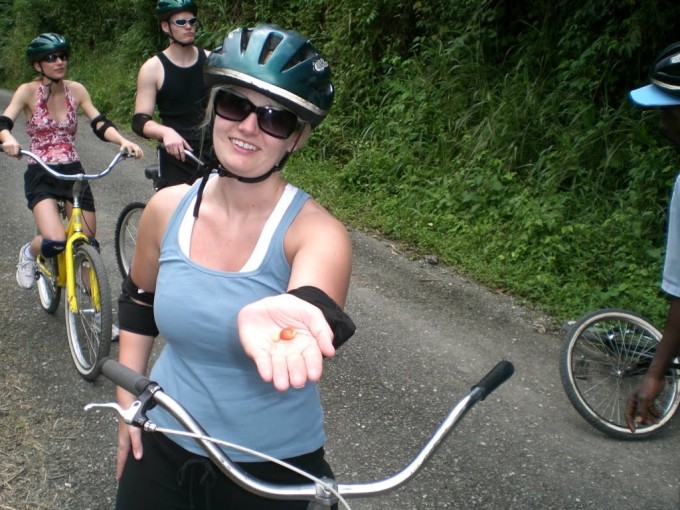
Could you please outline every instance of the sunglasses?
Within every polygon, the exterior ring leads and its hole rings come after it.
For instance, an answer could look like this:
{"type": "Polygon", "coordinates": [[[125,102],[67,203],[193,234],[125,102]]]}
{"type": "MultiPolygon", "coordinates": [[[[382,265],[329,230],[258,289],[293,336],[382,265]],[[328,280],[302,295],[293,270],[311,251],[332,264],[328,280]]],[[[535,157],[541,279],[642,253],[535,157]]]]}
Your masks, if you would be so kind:
{"type": "Polygon", "coordinates": [[[41,59],[41,61],[51,63],[55,63],[58,59],[64,62],[68,61],[69,56],[65,53],[53,53],[55,54],[51,54],[47,55],[41,59]]]}
{"type": "Polygon", "coordinates": [[[252,113],[256,114],[259,128],[268,135],[280,139],[286,139],[290,137],[299,125],[299,121],[297,117],[293,112],[280,108],[269,106],[256,106],[246,97],[231,90],[222,90],[217,94],[214,104],[214,113],[224,119],[232,121],[243,121],[252,113]]]}
{"type": "Polygon", "coordinates": [[[191,26],[192,26],[196,25],[197,21],[198,21],[196,17],[192,17],[188,19],[184,18],[178,18],[170,21],[176,26],[181,27],[185,26],[187,23],[191,26]]]}

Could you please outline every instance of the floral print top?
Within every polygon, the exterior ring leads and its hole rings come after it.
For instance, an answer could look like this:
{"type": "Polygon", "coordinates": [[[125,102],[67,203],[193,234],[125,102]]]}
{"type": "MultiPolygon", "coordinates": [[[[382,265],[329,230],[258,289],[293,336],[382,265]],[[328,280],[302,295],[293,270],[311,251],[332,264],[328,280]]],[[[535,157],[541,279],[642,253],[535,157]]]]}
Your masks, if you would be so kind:
{"type": "Polygon", "coordinates": [[[64,82],[64,90],[67,103],[67,115],[63,121],[57,122],[50,116],[45,99],[45,85],[38,86],[38,97],[34,113],[27,122],[26,131],[30,140],[30,150],[49,163],[69,163],[79,160],[74,144],[77,127],[77,104],[70,90],[64,82]]]}

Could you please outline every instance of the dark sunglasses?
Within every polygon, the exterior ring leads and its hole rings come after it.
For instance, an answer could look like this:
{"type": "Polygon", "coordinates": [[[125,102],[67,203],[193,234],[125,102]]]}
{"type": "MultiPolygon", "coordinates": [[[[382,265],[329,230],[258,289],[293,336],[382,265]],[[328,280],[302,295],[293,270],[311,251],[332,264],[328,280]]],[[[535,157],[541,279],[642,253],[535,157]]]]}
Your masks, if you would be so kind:
{"type": "Polygon", "coordinates": [[[68,60],[69,56],[65,53],[53,53],[55,54],[51,54],[47,55],[41,59],[41,61],[50,63],[54,63],[59,59],[63,62],[69,61],[68,60]]]}
{"type": "Polygon", "coordinates": [[[198,21],[196,17],[192,17],[188,19],[182,18],[178,18],[170,21],[175,25],[181,27],[185,26],[187,23],[191,26],[194,26],[197,22],[198,21]]]}
{"type": "Polygon", "coordinates": [[[282,139],[286,139],[290,137],[299,125],[298,117],[292,112],[284,109],[268,106],[256,106],[246,97],[231,90],[222,90],[217,94],[214,104],[214,110],[215,114],[222,118],[232,121],[243,121],[252,113],[256,114],[259,128],[264,132],[275,138],[282,139]]]}

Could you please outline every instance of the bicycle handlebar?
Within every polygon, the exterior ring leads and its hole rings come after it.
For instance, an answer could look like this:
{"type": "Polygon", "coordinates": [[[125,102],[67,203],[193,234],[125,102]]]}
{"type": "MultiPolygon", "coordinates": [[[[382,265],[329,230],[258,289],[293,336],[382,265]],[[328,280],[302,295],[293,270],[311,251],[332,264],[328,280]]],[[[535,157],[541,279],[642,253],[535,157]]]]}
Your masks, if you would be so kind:
{"type": "MultiPolygon", "coordinates": [[[[103,375],[117,385],[138,397],[129,410],[123,410],[116,404],[90,404],[84,409],[88,410],[94,407],[112,407],[123,417],[125,422],[153,432],[157,427],[145,417],[145,411],[155,404],[166,410],[188,431],[198,435],[195,439],[221,471],[241,487],[258,495],[274,499],[300,499],[314,501],[324,508],[334,502],[334,497],[324,485],[310,483],[299,485],[281,485],[263,482],[246,473],[225,455],[223,451],[207,439],[202,427],[195,420],[181,405],[165,394],[158,384],[110,358],[104,358],[101,367],[103,375]]],[[[475,404],[485,398],[513,375],[514,369],[512,362],[504,360],[498,363],[465,395],[457,402],[429,440],[412,461],[398,473],[381,481],[366,483],[340,484],[333,480],[325,481],[334,487],[341,496],[348,498],[373,496],[394,490],[415,476],[452,429],[475,404]]]]}
{"type": "MultiPolygon", "coordinates": [[[[38,156],[32,152],[21,148],[20,153],[31,158],[49,174],[58,179],[70,181],[78,181],[95,180],[105,176],[113,170],[113,169],[122,159],[135,157],[133,155],[123,151],[117,153],[109,165],[105,169],[98,173],[90,174],[81,173],[77,174],[64,174],[55,170],[47,165],[48,164],[38,156]]],[[[0,147],[0,152],[4,152],[1,146],[0,147]]]]}
{"type": "Polygon", "coordinates": [[[476,385],[472,387],[472,391],[476,388],[482,392],[479,400],[483,400],[491,393],[512,376],[514,372],[514,365],[506,360],[500,362],[479,381],[476,385]]]}
{"type": "Polygon", "coordinates": [[[126,366],[110,358],[105,358],[102,362],[101,370],[103,375],[108,379],[135,396],[139,396],[151,385],[155,383],[126,366]]]}
{"type": "MultiPolygon", "coordinates": [[[[199,167],[203,165],[204,164],[202,160],[201,160],[195,155],[193,151],[187,149],[183,149],[184,153],[184,155],[196,163],[199,167]]],[[[161,142],[160,141],[157,145],[159,149],[160,148],[165,150],[165,145],[161,142]]]]}

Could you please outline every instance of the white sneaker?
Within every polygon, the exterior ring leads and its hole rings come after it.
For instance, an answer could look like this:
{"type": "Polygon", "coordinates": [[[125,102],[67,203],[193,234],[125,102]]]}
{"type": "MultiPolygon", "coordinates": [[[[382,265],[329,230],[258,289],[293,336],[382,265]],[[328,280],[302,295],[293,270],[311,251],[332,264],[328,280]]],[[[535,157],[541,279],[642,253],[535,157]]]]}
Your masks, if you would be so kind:
{"type": "Polygon", "coordinates": [[[17,266],[16,277],[17,282],[22,289],[31,289],[35,283],[36,279],[35,277],[36,261],[28,258],[25,254],[28,244],[21,247],[19,259],[17,266]]]}

